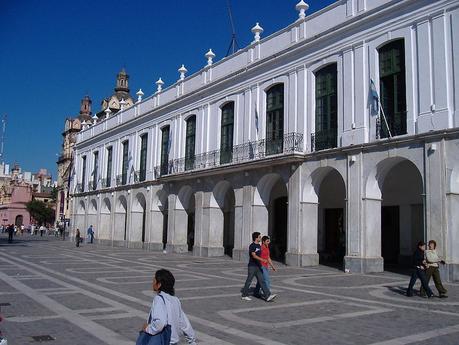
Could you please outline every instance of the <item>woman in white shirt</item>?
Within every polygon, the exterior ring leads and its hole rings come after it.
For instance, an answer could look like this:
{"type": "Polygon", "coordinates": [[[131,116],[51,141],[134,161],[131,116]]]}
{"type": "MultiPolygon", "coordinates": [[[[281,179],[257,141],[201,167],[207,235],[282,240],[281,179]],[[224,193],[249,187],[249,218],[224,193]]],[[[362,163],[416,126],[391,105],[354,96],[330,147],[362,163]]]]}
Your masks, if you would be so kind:
{"type": "Polygon", "coordinates": [[[175,279],[171,272],[165,269],[161,269],[155,272],[152,285],[153,289],[157,294],[153,299],[149,316],[149,322],[144,324],[142,329],[147,333],[153,335],[160,333],[169,324],[171,327],[171,337],[170,344],[175,344],[179,343],[181,335],[184,335],[188,343],[192,345],[196,345],[195,333],[186,315],[183,311],[179,300],[175,295],[174,287],[175,279]]]}
{"type": "MultiPolygon", "coordinates": [[[[445,264],[445,261],[439,258],[436,252],[436,241],[430,240],[428,243],[428,250],[425,251],[426,265],[426,278],[428,283],[431,277],[433,278],[435,286],[439,293],[440,298],[447,298],[447,289],[443,285],[441,280],[439,268],[439,264],[445,264]]],[[[420,295],[425,297],[425,291],[421,286],[420,295]]]]}

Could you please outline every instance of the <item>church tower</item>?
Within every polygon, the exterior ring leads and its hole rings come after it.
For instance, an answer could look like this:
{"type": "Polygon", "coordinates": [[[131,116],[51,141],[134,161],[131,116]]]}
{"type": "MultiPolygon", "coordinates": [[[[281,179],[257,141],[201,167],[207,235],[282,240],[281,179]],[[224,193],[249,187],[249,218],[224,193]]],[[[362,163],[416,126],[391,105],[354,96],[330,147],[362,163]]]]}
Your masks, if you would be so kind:
{"type": "Polygon", "coordinates": [[[116,86],[115,91],[116,92],[120,92],[120,91],[128,93],[130,92],[128,84],[129,76],[126,72],[124,68],[118,73],[117,78],[116,86]]]}
{"type": "Polygon", "coordinates": [[[86,122],[91,121],[92,121],[91,114],[92,116],[91,105],[92,105],[92,101],[88,95],[85,95],[81,101],[80,108],[79,116],[78,117],[81,121],[85,120],[86,122]]]}

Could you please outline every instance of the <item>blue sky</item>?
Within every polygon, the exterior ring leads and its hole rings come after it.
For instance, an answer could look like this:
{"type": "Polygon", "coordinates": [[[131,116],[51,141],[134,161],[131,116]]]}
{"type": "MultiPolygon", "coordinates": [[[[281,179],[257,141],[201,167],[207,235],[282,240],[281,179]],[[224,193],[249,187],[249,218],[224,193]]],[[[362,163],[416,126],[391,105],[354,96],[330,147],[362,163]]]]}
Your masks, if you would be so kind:
{"type": "MultiPolygon", "coordinates": [[[[135,98],[135,92],[141,87],[147,97],[156,90],[155,81],[161,76],[167,87],[179,79],[177,69],[183,64],[188,68],[188,76],[203,67],[206,62],[204,55],[210,47],[216,55],[215,62],[226,56],[231,37],[231,29],[228,17],[227,0],[197,0],[193,1],[177,0],[162,1],[142,0],[133,1],[77,0],[68,1],[56,0],[2,0],[0,4],[0,116],[7,115],[4,155],[4,160],[8,163],[18,162],[24,170],[35,172],[40,168],[47,168],[56,179],[56,159],[61,150],[63,125],[66,118],[78,115],[81,98],[88,93],[93,102],[93,112],[99,110],[101,100],[112,94],[117,73],[124,66],[130,76],[131,95],[135,98]]],[[[296,0],[231,0],[231,4],[239,47],[244,47],[254,38],[250,30],[258,21],[264,29],[263,37],[281,29],[297,19],[296,0]]],[[[336,0],[310,0],[309,14],[334,2],[336,0]]]]}

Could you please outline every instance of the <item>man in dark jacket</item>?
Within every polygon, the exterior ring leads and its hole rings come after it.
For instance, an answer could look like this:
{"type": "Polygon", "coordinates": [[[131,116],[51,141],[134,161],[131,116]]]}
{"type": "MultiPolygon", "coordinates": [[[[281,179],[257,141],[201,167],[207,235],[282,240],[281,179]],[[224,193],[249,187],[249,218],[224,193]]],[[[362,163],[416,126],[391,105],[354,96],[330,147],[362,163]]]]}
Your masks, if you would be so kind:
{"type": "Polygon", "coordinates": [[[8,243],[12,243],[13,241],[14,228],[13,224],[10,224],[7,229],[8,235],[8,243]]]}
{"type": "Polygon", "coordinates": [[[417,248],[413,255],[413,269],[410,280],[408,288],[406,294],[409,298],[413,296],[413,287],[416,282],[417,278],[419,278],[421,282],[422,288],[426,291],[428,299],[434,296],[434,295],[428,284],[426,277],[425,270],[425,266],[426,262],[424,258],[425,244],[423,241],[419,241],[417,247],[417,248]]]}

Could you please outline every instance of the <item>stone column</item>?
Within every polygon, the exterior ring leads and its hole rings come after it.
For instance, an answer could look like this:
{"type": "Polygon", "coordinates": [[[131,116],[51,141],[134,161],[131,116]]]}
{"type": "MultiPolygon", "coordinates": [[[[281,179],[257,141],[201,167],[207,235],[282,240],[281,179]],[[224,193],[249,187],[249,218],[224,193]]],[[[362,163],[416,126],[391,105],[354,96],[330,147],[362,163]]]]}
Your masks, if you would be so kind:
{"type": "Polygon", "coordinates": [[[223,239],[223,213],[218,205],[211,205],[212,192],[196,192],[196,198],[195,202],[196,208],[195,237],[195,245],[193,249],[193,255],[203,256],[207,257],[214,256],[224,256],[223,239]]]}
{"type": "Polygon", "coordinates": [[[159,210],[151,210],[150,213],[151,224],[149,228],[149,235],[148,242],[149,240],[148,246],[150,250],[159,251],[163,250],[163,245],[162,241],[164,217],[163,213],[159,210]]]}
{"type": "Polygon", "coordinates": [[[168,198],[168,208],[169,212],[168,217],[168,242],[166,246],[167,251],[178,253],[188,252],[187,239],[187,232],[188,216],[186,210],[177,207],[177,195],[170,194],[168,198]]]}
{"type": "Polygon", "coordinates": [[[459,281],[459,211],[459,193],[449,192],[446,196],[446,204],[448,217],[447,218],[448,225],[447,252],[445,260],[447,263],[447,281],[459,281]]]}
{"type": "Polygon", "coordinates": [[[251,237],[252,232],[258,231],[267,233],[268,225],[268,220],[266,207],[264,205],[265,213],[261,206],[253,206],[254,194],[256,187],[251,185],[246,185],[239,189],[235,189],[235,242],[233,252],[233,260],[248,261],[248,245],[252,242],[251,237]],[[267,225],[263,228],[264,221],[267,225]],[[263,214],[265,214],[265,219],[263,219],[263,214]]]}
{"type": "MultiPolygon", "coordinates": [[[[302,196],[301,179],[301,166],[291,175],[288,184],[288,246],[286,256],[286,264],[293,266],[311,266],[319,264],[319,256],[317,252],[317,234],[318,202],[313,202],[301,201],[302,196]]],[[[305,188],[312,188],[312,184],[310,186],[305,188]]]]}

